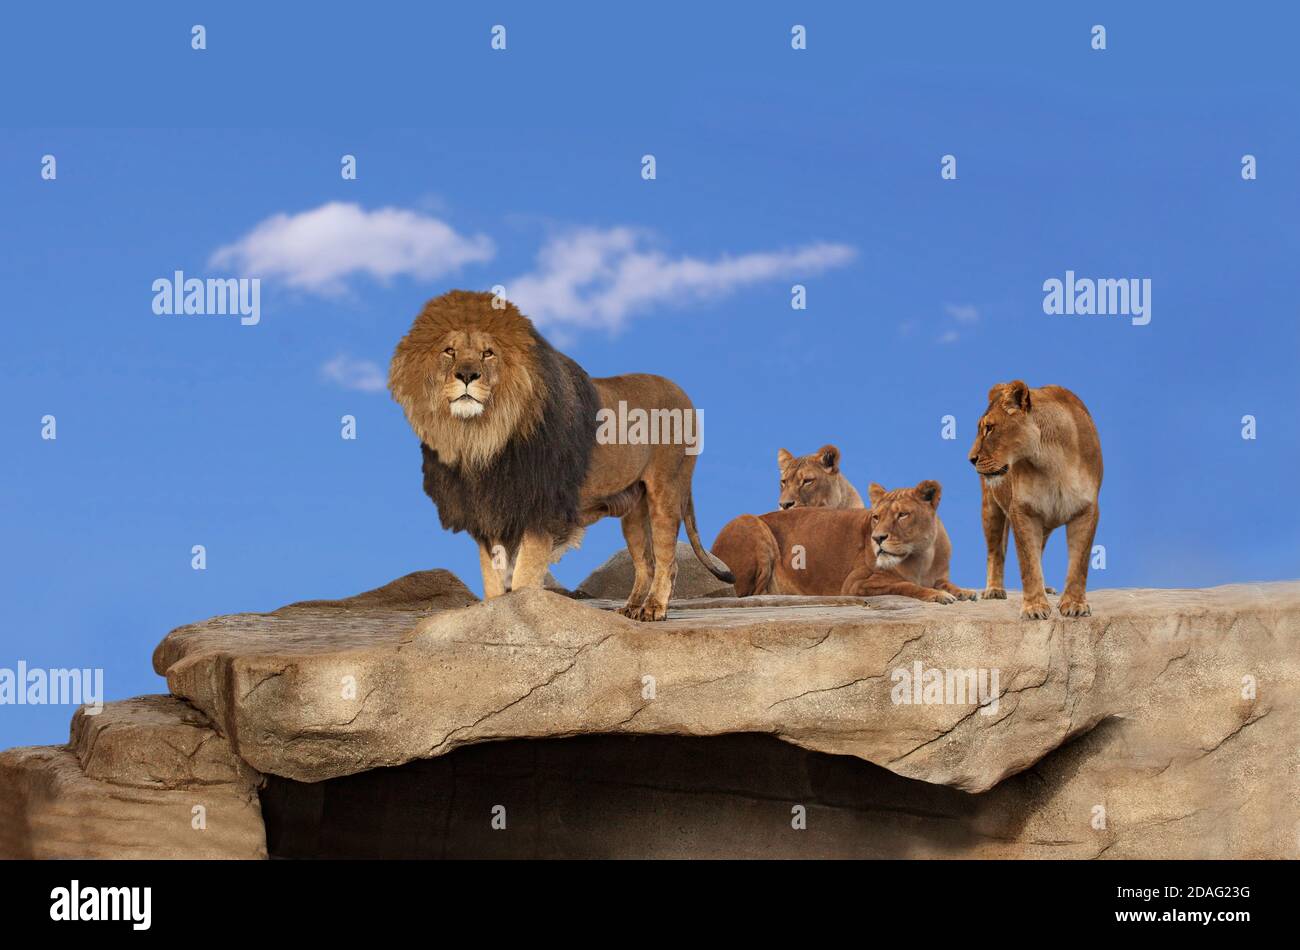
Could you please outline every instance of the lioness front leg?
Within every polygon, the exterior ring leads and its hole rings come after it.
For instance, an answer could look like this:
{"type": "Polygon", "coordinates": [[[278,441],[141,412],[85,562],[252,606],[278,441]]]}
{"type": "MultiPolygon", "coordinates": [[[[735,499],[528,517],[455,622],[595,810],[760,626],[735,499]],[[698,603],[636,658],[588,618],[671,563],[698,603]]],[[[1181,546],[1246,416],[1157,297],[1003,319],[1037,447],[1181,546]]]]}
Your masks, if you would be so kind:
{"type": "Polygon", "coordinates": [[[478,544],[481,570],[484,588],[484,601],[500,596],[506,592],[503,574],[503,565],[499,566],[498,559],[494,557],[494,552],[501,555],[504,560],[504,549],[498,545],[492,548],[480,540],[478,544]]]}
{"type": "Polygon", "coordinates": [[[1043,528],[1036,515],[1021,509],[1015,509],[1011,515],[1011,525],[1015,536],[1017,557],[1021,573],[1023,596],[1021,619],[1047,619],[1051,612],[1051,605],[1047,600],[1042,576],[1041,563],[1043,528]]]}
{"type": "Polygon", "coordinates": [[[944,591],[951,594],[959,601],[974,601],[978,599],[980,595],[976,591],[962,588],[952,583],[946,578],[937,582],[934,586],[936,589],[944,591]]]}
{"type": "Polygon", "coordinates": [[[547,533],[530,532],[525,534],[516,557],[511,584],[511,591],[543,587],[554,544],[553,538],[547,533]]]}
{"type": "Polygon", "coordinates": [[[869,572],[859,568],[850,573],[842,585],[841,594],[852,596],[879,596],[890,595],[903,596],[933,603],[948,605],[956,602],[957,597],[945,590],[923,587],[907,580],[892,572],[873,570],[869,572]]]}
{"type": "Polygon", "coordinates": [[[1092,547],[1099,516],[1098,507],[1094,504],[1074,518],[1066,525],[1069,557],[1066,585],[1058,607],[1062,616],[1073,617],[1090,616],[1090,607],[1086,599],[1086,584],[1092,547]]]}
{"type": "Polygon", "coordinates": [[[988,486],[982,483],[982,520],[987,550],[987,576],[986,587],[982,594],[984,599],[1006,599],[1004,573],[1009,524],[1006,514],[988,486]]]}

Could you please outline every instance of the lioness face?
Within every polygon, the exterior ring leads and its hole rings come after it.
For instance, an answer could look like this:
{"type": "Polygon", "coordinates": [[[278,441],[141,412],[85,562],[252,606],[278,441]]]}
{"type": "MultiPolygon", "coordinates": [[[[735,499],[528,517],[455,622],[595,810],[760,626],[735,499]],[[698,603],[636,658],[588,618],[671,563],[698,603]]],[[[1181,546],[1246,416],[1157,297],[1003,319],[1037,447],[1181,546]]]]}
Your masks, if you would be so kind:
{"type": "Polygon", "coordinates": [[[915,487],[888,491],[874,482],[870,487],[871,517],[870,542],[877,567],[888,570],[896,566],[914,552],[932,548],[937,531],[936,511],[941,490],[939,483],[928,479],[915,487]]]}
{"type": "Polygon", "coordinates": [[[822,507],[830,505],[838,474],[839,450],[833,446],[827,446],[815,454],[796,458],[783,448],[778,451],[778,461],[780,476],[779,508],[784,509],[800,507],[822,507]]]}
{"type": "Polygon", "coordinates": [[[441,393],[452,416],[464,420],[476,418],[484,412],[500,379],[501,367],[491,335],[480,330],[457,330],[445,335],[435,371],[441,382],[441,393]]]}
{"type": "Polygon", "coordinates": [[[1032,455],[1037,449],[1038,431],[1032,419],[1029,390],[1022,381],[994,386],[990,393],[990,405],[978,423],[976,438],[968,459],[985,481],[996,484],[1016,461],[1032,455]]]}

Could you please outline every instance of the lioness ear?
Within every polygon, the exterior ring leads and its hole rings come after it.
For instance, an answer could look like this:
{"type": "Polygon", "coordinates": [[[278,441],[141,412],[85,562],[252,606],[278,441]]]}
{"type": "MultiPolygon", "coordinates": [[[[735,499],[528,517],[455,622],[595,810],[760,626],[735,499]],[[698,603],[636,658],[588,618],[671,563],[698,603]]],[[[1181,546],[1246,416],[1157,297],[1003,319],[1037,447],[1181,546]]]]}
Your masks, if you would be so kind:
{"type": "Polygon", "coordinates": [[[868,497],[873,507],[879,504],[879,503],[887,493],[886,489],[877,483],[872,482],[868,488],[868,497]]]}
{"type": "Polygon", "coordinates": [[[783,468],[793,460],[792,454],[784,448],[779,448],[777,456],[779,468],[783,468]]]}
{"type": "Polygon", "coordinates": [[[1026,383],[1020,380],[1005,384],[1002,395],[1002,404],[1004,409],[1009,412],[1020,411],[1029,412],[1031,401],[1029,388],[1026,383]]]}
{"type": "Polygon", "coordinates": [[[918,484],[915,489],[919,497],[933,507],[937,509],[942,490],[939,482],[932,480],[925,480],[918,484]]]}
{"type": "Polygon", "coordinates": [[[818,452],[822,466],[829,474],[835,474],[838,470],[838,465],[840,457],[840,452],[836,446],[828,444],[822,447],[818,452]]]}

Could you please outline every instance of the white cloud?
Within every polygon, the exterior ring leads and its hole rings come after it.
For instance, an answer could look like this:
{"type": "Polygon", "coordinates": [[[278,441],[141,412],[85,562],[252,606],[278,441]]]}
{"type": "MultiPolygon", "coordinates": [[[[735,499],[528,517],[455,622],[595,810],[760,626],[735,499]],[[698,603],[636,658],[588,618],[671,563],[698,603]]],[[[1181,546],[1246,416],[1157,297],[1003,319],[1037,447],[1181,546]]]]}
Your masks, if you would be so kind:
{"type": "Polygon", "coordinates": [[[371,393],[384,391],[388,382],[383,369],[372,361],[352,358],[343,353],[321,366],[321,376],[327,381],[342,388],[350,390],[371,393]]]}
{"type": "Polygon", "coordinates": [[[979,310],[972,304],[945,304],[945,310],[948,315],[960,323],[973,323],[979,320],[979,310]]]}
{"type": "Polygon", "coordinates": [[[363,274],[382,281],[401,275],[428,281],[454,272],[466,265],[491,260],[495,251],[493,242],[485,235],[464,236],[436,217],[398,208],[381,208],[368,212],[356,204],[333,202],[294,215],[279,213],[261,222],[240,239],[215,251],[209,265],[252,276],[283,279],[290,287],[325,294],[339,293],[348,277],[363,274]]]}
{"type": "Polygon", "coordinates": [[[621,327],[629,315],[659,305],[676,306],[694,300],[720,297],[749,285],[773,279],[802,279],[848,263],[856,254],[851,246],[822,242],[788,250],[725,255],[709,260],[685,256],[673,257],[647,247],[646,235],[629,227],[606,229],[585,229],[552,239],[540,249],[535,270],[505,283],[507,296],[539,324],[567,324],[571,326],[614,329],[621,327]]]}
{"type": "Polygon", "coordinates": [[[958,341],[959,335],[955,330],[948,330],[941,334],[938,338],[937,342],[941,344],[950,344],[958,341]]]}

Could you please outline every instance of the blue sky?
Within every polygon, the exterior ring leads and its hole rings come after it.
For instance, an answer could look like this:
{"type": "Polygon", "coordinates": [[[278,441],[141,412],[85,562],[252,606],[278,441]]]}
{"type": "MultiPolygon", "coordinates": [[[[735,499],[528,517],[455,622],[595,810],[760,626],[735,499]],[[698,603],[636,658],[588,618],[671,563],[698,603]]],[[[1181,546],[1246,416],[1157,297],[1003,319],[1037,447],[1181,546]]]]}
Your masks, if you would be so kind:
{"type": "MultiPolygon", "coordinates": [[[[595,376],[642,370],[672,376],[705,412],[705,450],[695,473],[696,506],[706,544],[730,517],[774,507],[778,446],[802,453],[835,441],[858,488],[940,479],[957,584],[983,585],[978,482],[965,459],[990,384],[1013,378],[1075,389],[1098,420],[1106,463],[1099,536],[1109,564],[1091,586],[1192,586],[1298,577],[1296,485],[1300,115],[1295,12],[1191,4],[1136,10],[1121,4],[939,4],[848,13],[829,4],[755,4],[739,13],[668,3],[589,12],[498,3],[481,13],[369,4],[345,15],[179,4],[8,11],[0,35],[0,77],[9,91],[0,139],[0,281],[5,289],[7,342],[0,352],[0,490],[1,666],[103,667],[109,700],[162,689],[148,658],[171,627],[211,616],[363,591],[409,571],[443,565],[480,588],[473,543],[442,532],[420,482],[418,442],[385,392],[365,389],[425,299],[454,287],[532,286],[544,329],[595,376]],[[252,275],[263,272],[261,322],[154,315],[151,284],[158,277],[252,275]],[[1151,278],[1153,320],[1044,315],[1042,282],[1065,275],[1151,278]],[[581,245],[606,272],[648,277],[566,283],[581,245]],[[808,310],[790,309],[791,284],[807,285],[808,310]],[[208,50],[189,49],[193,23],[207,26],[208,50]],[[789,48],[794,23],[807,25],[808,50],[789,48]],[[342,414],[357,416],[358,439],[339,438],[342,414]],[[1241,155],[1257,156],[1258,180],[1242,181],[1241,155]],[[341,180],[341,155],[357,156],[358,179],[341,180]],[[1107,26],[1107,50],[1090,49],[1092,24],[1107,26]],[[192,545],[207,546],[207,571],[190,569],[192,545]],[[956,155],[958,180],[940,179],[942,155],[956,155]],[[490,28],[507,26],[507,50],[490,50],[490,28]],[[43,415],[57,416],[58,440],[40,439],[43,415]],[[57,180],[41,180],[44,154],[57,157],[57,180]],[[657,180],[640,178],[645,153],[656,155],[657,180]],[[939,437],[946,414],[958,418],[957,440],[939,437]],[[1244,414],[1257,417],[1258,438],[1240,438],[1244,414]]],[[[70,708],[0,706],[0,746],[64,740],[70,708]]],[[[623,543],[613,520],[597,526],[555,572],[573,584],[623,543]]],[[[1048,582],[1064,578],[1064,537],[1049,545],[1048,582]]]]}

